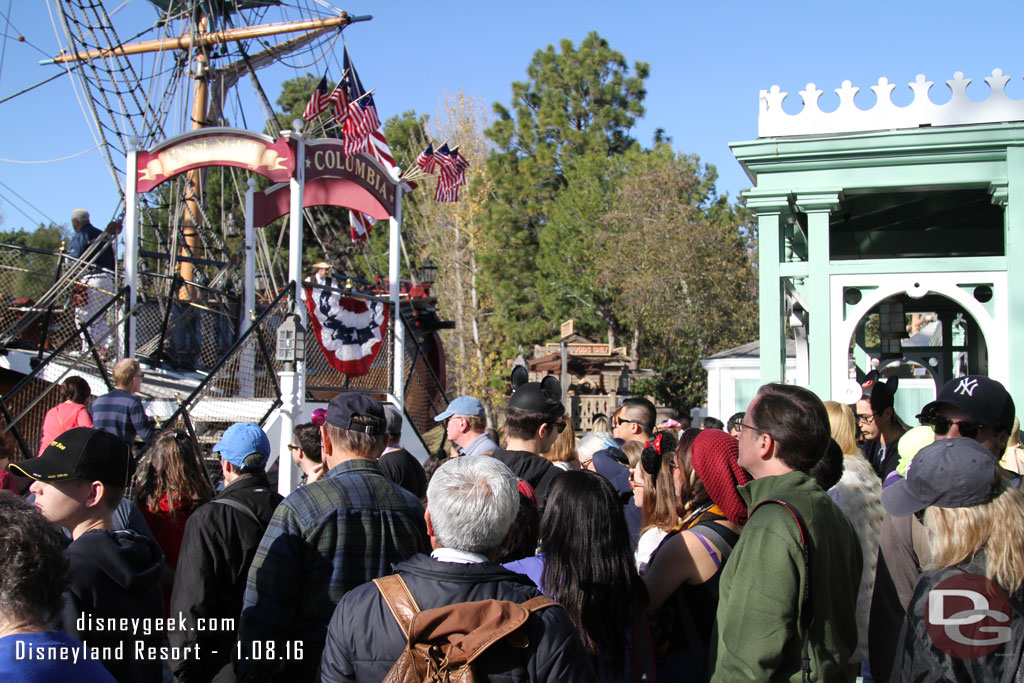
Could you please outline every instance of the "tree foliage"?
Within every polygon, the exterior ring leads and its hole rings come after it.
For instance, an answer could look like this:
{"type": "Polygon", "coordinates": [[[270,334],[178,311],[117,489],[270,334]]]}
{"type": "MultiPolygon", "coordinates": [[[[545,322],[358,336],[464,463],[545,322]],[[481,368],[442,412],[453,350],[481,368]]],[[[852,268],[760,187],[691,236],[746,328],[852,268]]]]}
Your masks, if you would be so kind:
{"type": "Polygon", "coordinates": [[[512,106],[494,105],[497,120],[485,133],[497,146],[487,159],[488,171],[496,182],[483,219],[482,279],[495,298],[494,324],[510,330],[508,352],[550,334],[556,321],[551,320],[535,290],[543,275],[537,261],[542,228],[548,223],[551,206],[567,185],[575,159],[620,155],[636,143],[629,133],[637,117],[643,115],[644,82],[649,70],[645,63],[636,63],[631,71],[622,55],[609,47],[608,42],[592,32],[576,48],[568,38],[561,42],[559,51],[552,46],[536,52],[527,70],[529,81],[512,83],[512,106]]]}

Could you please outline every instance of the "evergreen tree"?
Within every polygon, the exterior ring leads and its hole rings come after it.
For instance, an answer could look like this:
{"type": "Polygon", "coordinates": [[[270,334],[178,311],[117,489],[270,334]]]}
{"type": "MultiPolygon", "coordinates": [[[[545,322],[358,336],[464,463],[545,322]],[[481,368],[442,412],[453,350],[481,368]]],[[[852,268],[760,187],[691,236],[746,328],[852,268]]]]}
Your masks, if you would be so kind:
{"type": "Polygon", "coordinates": [[[623,56],[596,33],[590,33],[577,49],[569,39],[562,40],[559,51],[552,46],[536,52],[527,71],[529,81],[512,83],[512,106],[494,105],[498,120],[485,133],[498,147],[488,158],[487,166],[495,187],[482,222],[481,278],[495,301],[493,324],[509,331],[509,352],[517,346],[537,341],[553,331],[555,323],[535,291],[544,274],[537,265],[541,231],[547,223],[553,202],[566,187],[574,160],[595,155],[609,157],[621,154],[636,143],[629,133],[636,119],[643,114],[644,82],[650,68],[644,63],[636,63],[630,71],[623,56]]]}

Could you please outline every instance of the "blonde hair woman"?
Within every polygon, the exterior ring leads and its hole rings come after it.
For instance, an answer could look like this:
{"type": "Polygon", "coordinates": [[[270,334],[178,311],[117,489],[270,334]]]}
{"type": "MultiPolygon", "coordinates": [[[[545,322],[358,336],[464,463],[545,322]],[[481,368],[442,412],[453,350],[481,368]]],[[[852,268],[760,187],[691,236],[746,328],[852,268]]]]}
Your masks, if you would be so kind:
{"type": "Polygon", "coordinates": [[[557,467],[564,470],[580,470],[580,462],[576,450],[576,441],[571,419],[567,416],[563,416],[560,420],[566,427],[560,432],[550,450],[542,455],[557,467]]]}
{"type": "MultiPolygon", "coordinates": [[[[888,486],[882,496],[888,513],[903,517],[925,510],[924,521],[930,532],[930,556],[908,606],[905,625],[897,649],[893,680],[1015,681],[1022,671],[1024,640],[1024,495],[1011,480],[1011,474],[999,466],[988,450],[970,438],[940,440],[918,452],[905,479],[888,486]],[[969,590],[984,596],[991,616],[981,619],[980,628],[964,622],[954,625],[960,637],[945,642],[929,634],[930,623],[926,616],[934,591],[941,584],[945,588],[969,590]],[[1005,629],[1005,639],[992,625],[1005,629]]],[[[943,606],[943,614],[970,607],[979,608],[977,598],[943,606]]]]}
{"type": "Polygon", "coordinates": [[[849,659],[851,664],[856,664],[868,658],[868,622],[876,571],[879,540],[885,513],[880,501],[881,483],[872,466],[861,453],[856,444],[856,426],[854,414],[847,405],[833,401],[824,402],[829,418],[832,437],[843,451],[843,474],[839,481],[828,492],[830,496],[849,518],[857,533],[861,546],[863,561],[862,575],[858,591],[856,618],[858,631],[858,646],[849,659]]]}

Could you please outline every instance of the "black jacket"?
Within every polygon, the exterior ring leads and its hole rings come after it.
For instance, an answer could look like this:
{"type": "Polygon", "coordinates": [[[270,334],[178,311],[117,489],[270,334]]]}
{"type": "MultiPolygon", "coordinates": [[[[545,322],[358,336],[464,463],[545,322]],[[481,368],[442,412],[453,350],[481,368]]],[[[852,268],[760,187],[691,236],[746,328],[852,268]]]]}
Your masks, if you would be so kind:
{"type": "Polygon", "coordinates": [[[630,536],[631,546],[635,551],[637,546],[642,528],[643,512],[635,503],[632,489],[629,482],[630,476],[628,467],[613,458],[608,449],[603,449],[593,453],[592,460],[595,471],[610,481],[615,489],[622,503],[630,536]]]}
{"type": "Polygon", "coordinates": [[[509,467],[516,476],[525,480],[534,488],[541,508],[545,504],[550,486],[554,479],[564,472],[542,456],[526,451],[498,449],[492,455],[509,467]]]}
{"type": "Polygon", "coordinates": [[[241,612],[248,570],[267,525],[282,497],[272,489],[264,476],[245,476],[228,486],[210,502],[195,509],[186,523],[170,605],[172,618],[182,614],[186,630],[168,633],[171,645],[177,647],[199,646],[199,657],[189,656],[171,662],[176,681],[235,681],[231,660],[237,631],[218,627],[199,630],[196,619],[227,618],[237,620],[241,612]],[[248,508],[257,519],[236,508],[218,501],[231,500],[248,508]]]}
{"type": "MultiPolygon", "coordinates": [[[[979,553],[973,560],[954,567],[922,573],[907,610],[907,617],[899,640],[891,681],[944,681],[1002,683],[1012,683],[1017,675],[1024,674],[1024,604],[1024,589],[1018,589],[1016,593],[1009,596],[1009,623],[1000,618],[988,617],[971,625],[947,626],[943,628],[961,632],[960,637],[982,640],[1004,640],[993,628],[1009,629],[1008,640],[991,649],[981,648],[983,655],[968,652],[962,645],[951,645],[961,649],[954,656],[941,649],[928,631],[925,614],[930,601],[930,593],[942,582],[957,575],[976,574],[978,581],[967,585],[944,586],[944,588],[966,588],[976,591],[984,573],[984,553],[979,553]]],[[[951,598],[943,601],[942,616],[948,618],[958,610],[976,607],[964,598],[951,598]]],[[[1006,615],[993,598],[989,598],[989,610],[994,608],[1006,615]]]]}
{"type": "Polygon", "coordinates": [[[164,615],[163,595],[160,580],[164,562],[164,555],[158,544],[149,537],[127,530],[94,530],[83,534],[66,548],[65,555],[69,562],[69,585],[59,625],[68,635],[87,642],[90,648],[121,648],[108,651],[114,656],[100,659],[114,678],[123,682],[161,680],[161,657],[158,651],[145,651],[136,659],[136,640],[145,648],[161,646],[162,633],[153,629],[164,615]],[[121,624],[110,621],[119,618],[140,619],[137,628],[122,629],[121,624]]]}
{"type": "Polygon", "coordinates": [[[406,450],[400,448],[383,453],[377,461],[378,469],[390,480],[414,494],[418,499],[422,500],[426,498],[427,479],[423,466],[413,455],[406,450]]]}
{"type": "MultiPolygon", "coordinates": [[[[347,593],[338,605],[331,620],[321,663],[321,682],[356,681],[379,683],[405,648],[406,640],[375,584],[371,582],[347,593]]],[[[531,614],[527,623],[529,646],[521,650],[498,643],[479,657],[474,668],[478,681],[594,681],[596,677],[582,644],[566,612],[561,607],[550,607],[531,614]]],[[[461,602],[495,599],[522,602],[541,594],[529,578],[512,572],[494,563],[466,564],[440,562],[426,555],[417,555],[395,566],[422,611],[461,602]]]]}

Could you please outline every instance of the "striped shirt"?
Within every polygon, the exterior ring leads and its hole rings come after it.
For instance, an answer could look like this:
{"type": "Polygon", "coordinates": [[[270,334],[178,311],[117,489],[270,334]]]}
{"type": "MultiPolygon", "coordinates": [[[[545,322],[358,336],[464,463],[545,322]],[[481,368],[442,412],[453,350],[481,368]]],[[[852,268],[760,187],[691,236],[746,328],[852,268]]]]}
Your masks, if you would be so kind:
{"type": "Polygon", "coordinates": [[[95,399],[90,408],[94,427],[115,435],[122,439],[131,446],[137,436],[145,443],[149,443],[156,431],[154,422],[146,413],[141,400],[136,396],[120,389],[115,389],[95,399]]]}
{"type": "Polygon", "coordinates": [[[239,680],[267,680],[282,671],[295,680],[311,680],[317,668],[325,642],[327,626],[337,603],[346,592],[372,579],[393,573],[392,565],[420,553],[430,553],[422,506],[415,496],[384,477],[371,460],[357,459],[346,461],[331,468],[324,479],[293,491],[278,507],[261,542],[249,571],[239,629],[242,659],[238,663],[239,680]],[[280,657],[286,651],[282,641],[303,641],[302,661],[259,661],[253,655],[267,640],[277,640],[280,657]]]}

